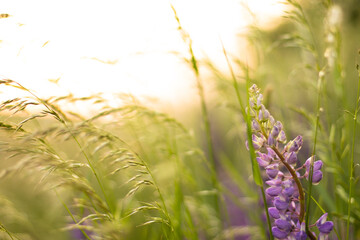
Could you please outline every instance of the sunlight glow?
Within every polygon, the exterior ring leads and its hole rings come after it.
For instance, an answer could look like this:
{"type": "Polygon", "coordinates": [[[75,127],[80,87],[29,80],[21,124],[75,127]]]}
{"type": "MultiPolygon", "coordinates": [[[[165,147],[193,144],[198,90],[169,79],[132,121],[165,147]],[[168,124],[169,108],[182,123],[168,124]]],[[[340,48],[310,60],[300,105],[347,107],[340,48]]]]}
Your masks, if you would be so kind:
{"type": "MultiPolygon", "coordinates": [[[[194,77],[190,69],[181,58],[187,55],[186,46],[180,37],[169,1],[161,0],[150,1],[146,0],[134,0],[130,1],[118,0],[93,1],[85,0],[66,0],[58,1],[36,0],[32,1],[20,0],[4,0],[1,5],[3,13],[8,13],[12,17],[0,19],[0,30],[1,34],[0,51],[1,77],[13,79],[36,91],[42,97],[72,93],[82,96],[99,92],[112,93],[131,93],[136,96],[147,95],[172,103],[192,101],[188,96],[194,91],[194,77]]],[[[248,4],[249,9],[258,17],[258,24],[262,26],[269,25],[271,19],[280,15],[285,7],[274,0],[253,0],[249,1],[223,0],[183,0],[172,2],[177,11],[184,28],[188,31],[194,42],[195,53],[201,58],[207,57],[221,66],[224,62],[219,39],[221,38],[225,45],[234,55],[242,50],[237,33],[246,31],[246,27],[252,22],[251,16],[243,5],[248,4]]]]}

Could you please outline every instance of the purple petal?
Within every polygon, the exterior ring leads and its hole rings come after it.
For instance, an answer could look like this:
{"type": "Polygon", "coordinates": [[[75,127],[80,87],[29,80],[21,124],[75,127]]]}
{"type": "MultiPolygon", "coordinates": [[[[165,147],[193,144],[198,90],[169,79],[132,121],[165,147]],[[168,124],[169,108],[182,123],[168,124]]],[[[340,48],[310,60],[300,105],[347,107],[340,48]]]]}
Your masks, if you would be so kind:
{"type": "Polygon", "coordinates": [[[320,232],[319,237],[318,235],[318,240],[329,240],[329,238],[328,234],[325,234],[320,232]]]}
{"type": "Polygon", "coordinates": [[[319,170],[318,170],[314,172],[313,175],[312,182],[314,185],[318,184],[321,180],[323,176],[322,172],[319,170]]]}
{"type": "Polygon", "coordinates": [[[286,142],[286,136],[284,131],[282,130],[281,130],[277,139],[278,141],[283,143],[286,142]]]}
{"type": "Polygon", "coordinates": [[[260,127],[259,123],[255,120],[253,120],[252,123],[252,129],[257,130],[255,131],[260,131],[260,127]]]}
{"type": "Polygon", "coordinates": [[[274,125],[271,131],[270,136],[274,137],[272,138],[277,138],[277,136],[278,136],[280,132],[279,128],[275,125],[275,127],[274,125]]]}
{"type": "Polygon", "coordinates": [[[274,150],[270,148],[267,148],[268,155],[267,153],[267,155],[271,158],[275,158],[276,154],[274,150]]]}
{"type": "Polygon", "coordinates": [[[321,169],[323,165],[323,162],[320,160],[319,160],[315,162],[313,166],[313,171],[316,171],[321,169]]]}
{"type": "Polygon", "coordinates": [[[263,109],[259,110],[258,118],[261,122],[262,121],[264,117],[263,116],[263,110],[261,110],[263,109]]]}
{"type": "Polygon", "coordinates": [[[301,231],[297,233],[295,237],[296,240],[306,240],[307,238],[307,234],[303,231],[301,231]]]}
{"type": "Polygon", "coordinates": [[[272,232],[274,236],[275,237],[281,239],[286,238],[288,235],[288,233],[284,231],[281,231],[278,227],[274,227],[272,228],[272,232]]]}
{"type": "Polygon", "coordinates": [[[266,172],[267,175],[272,179],[276,177],[279,171],[278,169],[267,169],[266,172]]]}
{"type": "Polygon", "coordinates": [[[297,161],[297,154],[294,152],[290,152],[292,153],[287,154],[286,161],[287,163],[291,164],[295,164],[297,161]]]}
{"type": "Polygon", "coordinates": [[[280,218],[280,214],[279,210],[278,210],[274,207],[270,207],[268,210],[269,214],[272,218],[276,219],[280,218]]]}
{"type": "Polygon", "coordinates": [[[260,106],[262,104],[263,96],[264,95],[260,94],[259,95],[257,99],[257,105],[260,106]]]}
{"type": "Polygon", "coordinates": [[[334,226],[333,222],[332,221],[329,221],[325,222],[326,223],[319,225],[321,226],[318,226],[319,231],[322,233],[329,234],[332,230],[334,226]]]}
{"type": "Polygon", "coordinates": [[[312,161],[313,157],[314,156],[312,156],[308,158],[304,164],[307,169],[309,169],[311,161],[312,161]]]}
{"type": "Polygon", "coordinates": [[[283,219],[276,219],[275,222],[276,226],[281,230],[288,232],[290,232],[291,228],[292,228],[292,224],[287,221],[283,219]]]}
{"type": "Polygon", "coordinates": [[[270,115],[269,111],[265,109],[264,114],[263,116],[265,120],[269,119],[270,115]]]}
{"type": "Polygon", "coordinates": [[[275,178],[277,179],[274,179],[266,181],[266,185],[267,184],[271,186],[280,186],[282,182],[281,179],[275,178]]]}
{"type": "Polygon", "coordinates": [[[270,146],[274,146],[276,142],[274,137],[271,135],[268,137],[268,145],[270,146]]]}
{"type": "Polygon", "coordinates": [[[300,135],[296,137],[292,142],[289,149],[289,152],[296,152],[300,150],[302,146],[303,142],[302,135],[301,137],[300,135]]]}
{"type": "Polygon", "coordinates": [[[284,210],[288,208],[289,203],[285,201],[278,199],[277,198],[274,202],[275,207],[279,210],[284,210]]]}
{"type": "Polygon", "coordinates": [[[252,136],[252,140],[254,148],[256,149],[260,149],[262,147],[264,140],[260,137],[259,137],[254,134],[252,136]]]}
{"type": "Polygon", "coordinates": [[[278,127],[279,131],[283,129],[283,126],[281,122],[279,121],[277,121],[275,125],[278,127]]]}
{"type": "Polygon", "coordinates": [[[256,159],[259,164],[261,167],[265,167],[269,165],[270,163],[262,158],[261,157],[257,157],[256,159]]]}
{"type": "Polygon", "coordinates": [[[267,189],[266,188],[266,192],[269,196],[273,197],[277,196],[281,193],[282,189],[282,187],[271,187],[267,189]]]}
{"type": "Polygon", "coordinates": [[[286,180],[282,182],[282,186],[286,188],[289,187],[293,186],[293,181],[289,179],[287,180],[286,180]]]}
{"type": "Polygon", "coordinates": [[[285,188],[284,191],[283,191],[286,196],[290,197],[294,194],[295,190],[294,187],[287,187],[289,188],[285,188]]]}
{"type": "Polygon", "coordinates": [[[273,116],[270,115],[269,119],[271,124],[274,125],[275,123],[275,118],[274,120],[273,116]]]}
{"type": "Polygon", "coordinates": [[[328,213],[323,214],[319,219],[318,219],[316,223],[317,225],[318,226],[325,223],[328,215],[328,213]]]}

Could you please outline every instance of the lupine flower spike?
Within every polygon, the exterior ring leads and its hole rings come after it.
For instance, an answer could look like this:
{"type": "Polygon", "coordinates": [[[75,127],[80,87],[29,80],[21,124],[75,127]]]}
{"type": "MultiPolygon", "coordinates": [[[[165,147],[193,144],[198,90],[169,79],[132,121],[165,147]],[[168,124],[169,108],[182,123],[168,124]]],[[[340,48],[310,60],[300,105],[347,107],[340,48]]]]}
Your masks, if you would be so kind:
{"type": "MultiPolygon", "coordinates": [[[[265,171],[267,178],[266,184],[267,184],[266,194],[271,201],[268,211],[273,220],[272,234],[278,239],[304,240],[308,238],[316,239],[315,233],[306,233],[304,220],[305,210],[304,190],[299,179],[308,179],[309,175],[310,166],[313,162],[313,175],[312,180],[313,184],[318,184],[321,180],[323,176],[321,169],[324,163],[321,160],[315,161],[315,156],[311,156],[304,164],[301,164],[298,158],[298,154],[303,144],[303,138],[299,135],[294,139],[287,142],[285,133],[281,122],[274,119],[262,103],[263,97],[256,85],[253,85],[250,89],[250,114],[252,118],[252,142],[257,155],[257,162],[265,171]]],[[[329,234],[333,228],[333,222],[326,221],[327,213],[324,213],[312,227],[317,227],[320,232],[318,238],[322,240],[328,239],[329,234]]]]}

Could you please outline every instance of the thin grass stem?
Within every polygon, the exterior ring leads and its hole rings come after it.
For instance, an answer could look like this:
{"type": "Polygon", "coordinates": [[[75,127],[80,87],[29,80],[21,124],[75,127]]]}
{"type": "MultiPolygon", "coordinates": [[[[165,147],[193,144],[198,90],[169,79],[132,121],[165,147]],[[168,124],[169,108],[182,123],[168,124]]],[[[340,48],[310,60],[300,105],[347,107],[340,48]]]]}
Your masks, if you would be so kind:
{"type": "MultiPolygon", "coordinates": [[[[72,219],[75,224],[77,224],[77,222],[75,218],[71,212],[67,205],[61,198],[56,190],[54,190],[57,197],[64,207],[72,219]]],[[[79,228],[79,229],[86,238],[86,239],[91,240],[91,239],[88,235],[83,229],[79,228]]]]}
{"type": "Polygon", "coordinates": [[[359,109],[360,89],[360,72],[359,65],[357,65],[358,77],[359,77],[357,94],[356,103],[353,119],[353,130],[352,149],[350,162],[349,173],[350,177],[349,178],[349,191],[348,206],[347,219],[346,236],[346,240],[350,239],[349,238],[350,222],[351,209],[352,201],[353,188],[354,176],[354,163],[355,145],[356,137],[357,121],[357,117],[359,109]]]}
{"type": "Polygon", "coordinates": [[[205,98],[204,87],[202,81],[200,77],[199,69],[197,60],[193,51],[192,42],[191,38],[185,31],[182,27],[180,20],[174,7],[171,4],[171,7],[174,13],[175,18],[178,24],[178,28],[181,32],[183,37],[184,42],[188,43],[188,50],[190,54],[190,62],[195,74],[197,88],[200,99],[201,110],[202,118],[205,130],[206,140],[208,153],[208,157],[210,161],[211,165],[211,177],[213,186],[217,192],[214,199],[214,203],[216,212],[219,219],[220,224],[221,228],[223,227],[221,219],[222,219],[221,209],[220,204],[221,200],[220,199],[220,192],[219,181],[216,170],[216,165],[212,135],[210,120],[209,116],[208,109],[205,98]]]}

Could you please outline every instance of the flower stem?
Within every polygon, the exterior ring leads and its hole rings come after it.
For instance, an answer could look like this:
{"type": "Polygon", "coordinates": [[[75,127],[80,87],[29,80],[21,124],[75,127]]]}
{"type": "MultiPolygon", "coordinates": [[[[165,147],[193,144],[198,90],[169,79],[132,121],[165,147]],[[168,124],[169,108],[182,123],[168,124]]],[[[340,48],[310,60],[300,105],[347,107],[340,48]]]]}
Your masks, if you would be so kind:
{"type": "Polygon", "coordinates": [[[282,163],[287,169],[292,176],[297,186],[299,194],[300,210],[299,221],[300,223],[303,222],[305,213],[305,197],[304,193],[303,188],[299,179],[296,174],[296,173],[292,167],[286,162],[284,157],[280,152],[275,146],[273,146],[271,147],[278,156],[280,159],[282,163]]]}

